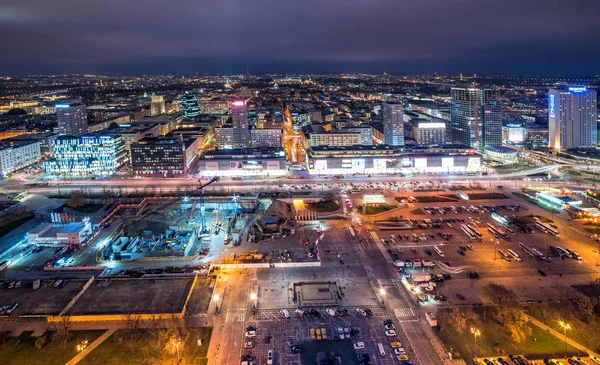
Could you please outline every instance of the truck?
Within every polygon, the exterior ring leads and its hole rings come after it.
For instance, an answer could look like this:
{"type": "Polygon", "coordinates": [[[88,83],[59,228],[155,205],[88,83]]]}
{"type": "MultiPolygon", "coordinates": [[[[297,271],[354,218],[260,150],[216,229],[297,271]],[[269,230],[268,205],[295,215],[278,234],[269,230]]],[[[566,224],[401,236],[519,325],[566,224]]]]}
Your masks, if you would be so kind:
{"type": "Polygon", "coordinates": [[[437,320],[432,312],[427,312],[426,315],[426,319],[428,323],[429,323],[431,327],[435,327],[438,325],[437,320]]]}

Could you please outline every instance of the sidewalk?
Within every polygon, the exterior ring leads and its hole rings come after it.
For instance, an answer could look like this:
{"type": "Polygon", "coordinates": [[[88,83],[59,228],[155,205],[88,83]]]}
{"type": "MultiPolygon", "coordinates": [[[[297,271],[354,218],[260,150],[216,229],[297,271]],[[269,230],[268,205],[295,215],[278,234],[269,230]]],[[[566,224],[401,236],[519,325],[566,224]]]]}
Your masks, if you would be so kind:
{"type": "Polygon", "coordinates": [[[109,329],[93,342],[87,346],[84,350],[79,353],[72,359],[65,365],[75,365],[91,352],[93,350],[101,344],[113,334],[117,329],[109,329]]]}
{"type": "MultiPolygon", "coordinates": [[[[562,340],[565,338],[563,333],[557,331],[546,325],[540,321],[528,315],[527,314],[528,319],[534,324],[539,327],[546,330],[553,335],[558,338],[562,340]]],[[[587,352],[589,356],[600,357],[599,354],[586,347],[567,337],[566,338],[566,342],[572,346],[582,351],[587,352]]]]}

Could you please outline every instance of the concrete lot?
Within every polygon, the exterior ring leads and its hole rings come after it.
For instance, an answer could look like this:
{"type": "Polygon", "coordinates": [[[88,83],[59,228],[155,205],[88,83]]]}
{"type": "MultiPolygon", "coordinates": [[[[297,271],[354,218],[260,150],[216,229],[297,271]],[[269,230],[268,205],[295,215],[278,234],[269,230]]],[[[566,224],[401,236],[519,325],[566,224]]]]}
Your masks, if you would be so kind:
{"type": "Polygon", "coordinates": [[[81,289],[87,280],[69,280],[66,286],[62,288],[52,288],[53,281],[49,280],[41,282],[41,287],[34,292],[30,284],[25,287],[15,288],[10,289],[4,288],[0,289],[0,305],[7,305],[15,303],[19,303],[19,307],[10,316],[29,315],[55,315],[60,313],[63,309],[81,289]]]}
{"type": "Polygon", "coordinates": [[[206,313],[208,309],[210,302],[215,283],[214,277],[199,277],[196,283],[196,286],[190,298],[188,305],[188,310],[191,314],[202,313],[206,313]]]}
{"type": "Polygon", "coordinates": [[[95,281],[78,300],[68,313],[72,315],[97,314],[134,313],[172,313],[181,311],[194,278],[178,278],[176,279],[100,279],[95,281]]]}

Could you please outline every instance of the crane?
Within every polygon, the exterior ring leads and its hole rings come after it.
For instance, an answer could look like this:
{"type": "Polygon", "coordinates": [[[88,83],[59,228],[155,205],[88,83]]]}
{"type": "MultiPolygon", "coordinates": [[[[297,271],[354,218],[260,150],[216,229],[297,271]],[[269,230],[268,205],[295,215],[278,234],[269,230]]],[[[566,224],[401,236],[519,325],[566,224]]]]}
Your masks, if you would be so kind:
{"type": "MultiPolygon", "coordinates": [[[[220,179],[219,177],[215,176],[208,181],[204,184],[200,185],[198,189],[200,193],[200,234],[205,234],[210,233],[206,225],[205,205],[205,201],[204,188],[214,183],[219,181],[220,179]]],[[[201,179],[198,181],[201,183],[201,179]]]]}

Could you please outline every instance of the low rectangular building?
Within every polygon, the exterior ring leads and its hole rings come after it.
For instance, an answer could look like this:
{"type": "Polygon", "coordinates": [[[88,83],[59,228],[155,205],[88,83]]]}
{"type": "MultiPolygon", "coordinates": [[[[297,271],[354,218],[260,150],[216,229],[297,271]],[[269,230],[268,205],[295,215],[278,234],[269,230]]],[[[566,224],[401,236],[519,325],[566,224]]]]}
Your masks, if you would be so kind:
{"type": "Polygon", "coordinates": [[[413,130],[413,138],[417,144],[421,145],[446,144],[446,123],[436,123],[421,121],[414,123],[413,130]]]}
{"type": "Polygon", "coordinates": [[[200,174],[204,176],[231,176],[235,177],[248,176],[280,176],[285,175],[288,171],[285,156],[285,152],[283,148],[251,148],[247,149],[220,149],[204,153],[200,158],[199,164],[200,174]]]}
{"type": "Polygon", "coordinates": [[[86,242],[86,240],[92,235],[92,226],[88,219],[82,222],[61,224],[49,223],[43,223],[31,230],[27,235],[28,244],[45,245],[80,245],[86,242]]]}
{"type": "Polygon", "coordinates": [[[250,132],[251,136],[251,144],[253,148],[283,147],[283,133],[282,129],[278,128],[267,128],[257,129],[253,128],[250,132]]]}
{"type": "Polygon", "coordinates": [[[482,170],[482,156],[473,149],[462,145],[447,145],[421,146],[416,146],[401,148],[394,148],[386,145],[366,146],[332,147],[328,146],[312,147],[307,150],[309,172],[315,174],[350,174],[361,173],[365,174],[396,173],[408,174],[435,173],[475,173],[482,170]]]}

